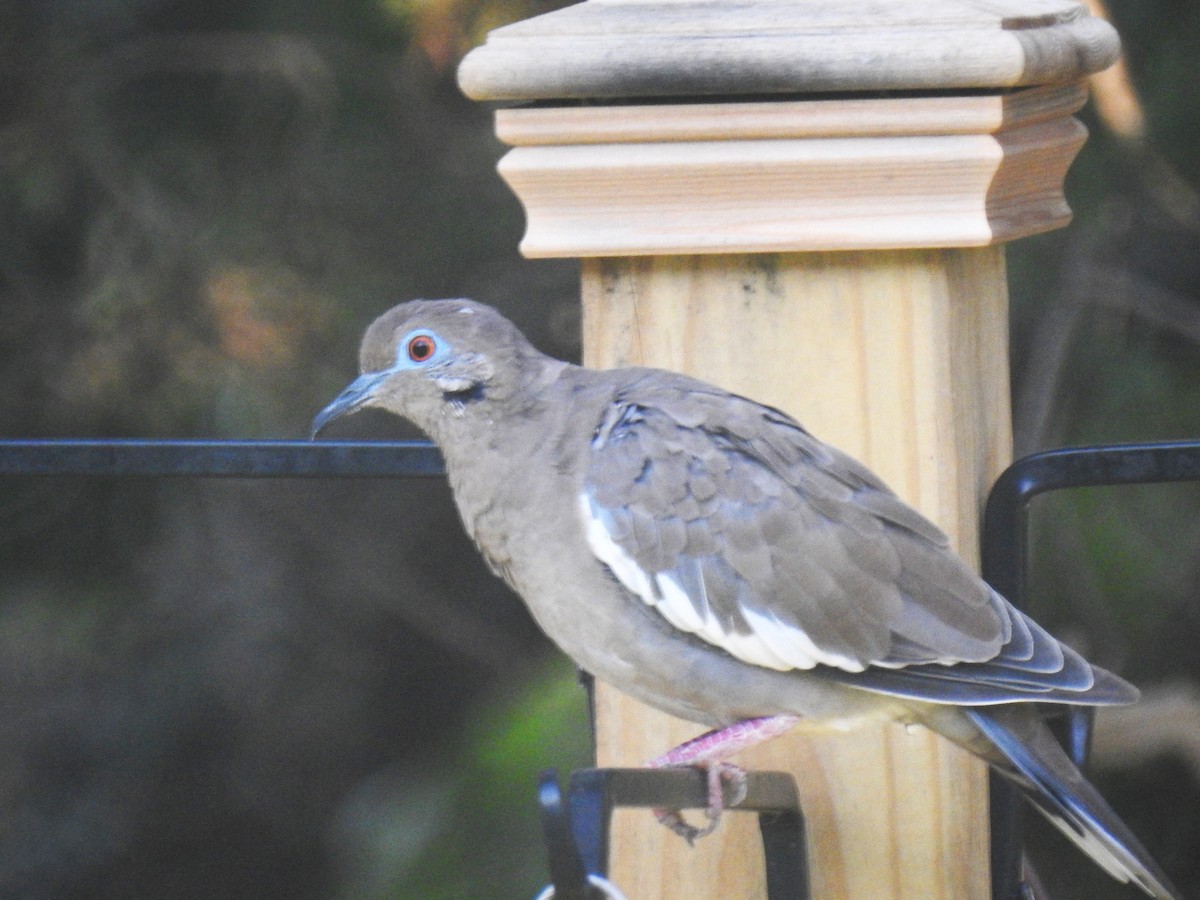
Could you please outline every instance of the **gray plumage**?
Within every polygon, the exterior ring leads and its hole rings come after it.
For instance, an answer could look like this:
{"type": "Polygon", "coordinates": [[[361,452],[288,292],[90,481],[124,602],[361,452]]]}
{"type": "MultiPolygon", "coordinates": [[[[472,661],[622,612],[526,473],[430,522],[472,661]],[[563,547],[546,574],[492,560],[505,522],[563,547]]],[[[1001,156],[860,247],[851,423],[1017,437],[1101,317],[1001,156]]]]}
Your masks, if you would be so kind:
{"type": "Polygon", "coordinates": [[[716,727],[763,716],[799,715],[840,721],[883,718],[925,724],[978,754],[1040,798],[1041,808],[1116,877],[1135,882],[1153,897],[1176,896],[1161,871],[1093,791],[1082,805],[1045,799],[1073,768],[1052,743],[1029,738],[1045,731],[1027,701],[1102,705],[1136,700],[1134,687],[1083,660],[996,594],[953,553],[944,534],[896,496],[867,468],[813,437],[786,414],[679,374],[645,368],[594,371],[555,360],[535,350],[512,324],[488,307],[465,300],[402,303],[373,322],[362,343],[360,377],[314,420],[314,434],[332,419],[370,404],[409,418],[440,446],[463,523],[492,569],[520,594],[543,629],[582,669],[673,715],[716,727]],[[1032,763],[1013,748],[1037,745],[1032,763]]]}

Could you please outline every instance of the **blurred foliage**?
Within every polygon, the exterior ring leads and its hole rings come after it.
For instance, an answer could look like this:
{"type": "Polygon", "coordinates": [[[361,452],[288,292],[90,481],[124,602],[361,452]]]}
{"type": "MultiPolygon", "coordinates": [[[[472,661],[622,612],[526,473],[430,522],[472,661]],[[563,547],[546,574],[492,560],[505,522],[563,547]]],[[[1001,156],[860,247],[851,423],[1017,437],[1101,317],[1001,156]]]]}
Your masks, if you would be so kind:
{"type": "MultiPolygon", "coordinates": [[[[451,295],[539,275],[512,274],[521,211],[492,171],[500,148],[489,132],[487,111],[465,101],[452,84],[453,66],[430,57],[426,43],[409,44],[403,18],[377,3],[143,3],[78,22],[67,4],[48,8],[11,3],[0,6],[0,47],[5,59],[10,116],[0,148],[0,205],[9,224],[0,229],[0,273],[18,311],[1,339],[5,382],[29,388],[0,396],[6,430],[39,432],[297,434],[305,415],[344,377],[360,325],[391,300],[419,294],[451,295]],[[213,410],[213,393],[239,399],[213,410]]],[[[419,22],[454,21],[455,8],[415,7],[419,22]]],[[[552,342],[572,353],[574,339],[560,332],[552,342]]]]}
{"type": "Polygon", "coordinates": [[[373,786],[369,796],[347,806],[364,825],[349,843],[355,847],[371,846],[363,838],[374,841],[373,852],[359,857],[375,873],[374,879],[351,867],[345,895],[360,899],[401,897],[447,900],[470,897],[529,897],[546,878],[546,859],[537,805],[533,802],[537,773],[552,767],[580,767],[591,757],[591,733],[574,669],[561,657],[513,703],[497,703],[467,729],[441,776],[453,786],[447,791],[435,790],[427,797],[413,796],[407,772],[394,793],[373,786]],[[415,817],[428,826],[420,847],[391,839],[415,817]],[[375,823],[389,798],[395,802],[388,811],[398,827],[380,832],[375,823]]]}
{"type": "MultiPolygon", "coordinates": [[[[176,483],[0,482],[0,772],[0,895],[16,897],[237,897],[422,896],[445,861],[482,897],[500,859],[515,895],[533,893],[544,876],[534,823],[508,808],[532,809],[532,766],[586,762],[584,698],[559,661],[546,675],[547,647],[520,606],[486,571],[462,534],[445,485],[176,483]],[[543,755],[513,753],[481,768],[473,746],[521,723],[543,755]],[[491,819],[465,846],[455,821],[466,797],[491,819]]],[[[502,306],[550,351],[577,355],[574,265],[525,263],[516,253],[521,211],[493,170],[500,152],[487,111],[463,99],[452,82],[456,57],[489,21],[538,12],[532,4],[333,2],[57,2],[0,4],[0,284],[6,316],[0,335],[0,434],[13,435],[303,436],[314,412],[353,375],[360,331],[381,309],[410,296],[478,295],[502,306]]],[[[411,435],[384,417],[363,415],[342,434],[411,435]]]]}
{"type": "MultiPolygon", "coordinates": [[[[1066,185],[1077,220],[1070,229],[1015,244],[1009,251],[1012,298],[1015,427],[1018,452],[1086,444],[1189,439],[1200,437],[1200,169],[1191,148],[1200,132],[1195,78],[1188,74],[1200,50],[1200,10],[1192,3],[1109,0],[1107,9],[1122,35],[1133,103],[1140,104],[1142,129],[1123,134],[1098,115],[1104,103],[1091,104],[1081,115],[1092,133],[1066,185]]],[[[1031,525],[1031,612],[1098,662],[1118,671],[1148,690],[1142,704],[1155,703],[1157,686],[1200,684],[1200,552],[1200,484],[1063,491],[1040,499],[1033,505],[1031,525]]],[[[1095,773],[1098,785],[1189,897],[1200,889],[1200,772],[1167,743],[1156,752],[1154,730],[1118,727],[1106,731],[1120,736],[1101,758],[1129,758],[1129,767],[1095,773]]],[[[1129,892],[1105,877],[1041,822],[1031,822],[1041,871],[1052,896],[1127,897],[1129,892]]],[[[1121,711],[1100,712],[1119,724],[1121,711]]]]}
{"type": "MultiPolygon", "coordinates": [[[[461,534],[445,485],[30,482],[0,481],[0,895],[16,897],[444,898],[531,896],[545,876],[532,796],[537,769],[587,762],[583,695],[514,599],[491,578],[461,534]]],[[[493,170],[500,153],[487,110],[463,99],[452,81],[458,58],[495,26],[553,8],[555,0],[44,0],[0,0],[0,435],[299,437],[314,412],[352,376],[360,329],[390,303],[413,296],[474,296],[501,306],[548,352],[578,356],[575,266],[519,259],[520,209],[493,170]]],[[[1110,0],[1146,129],[1126,134],[1085,109],[1092,135],[1067,183],[1076,225],[1010,247],[1017,448],[1197,436],[1200,432],[1200,169],[1196,157],[1200,8],[1177,0],[1110,0]]],[[[1200,680],[1199,487],[1077,491],[1039,501],[1034,524],[1034,612],[1103,662],[1145,683],[1200,680]]],[[[1151,766],[1114,773],[1103,788],[1186,889],[1200,883],[1197,774],[1166,752],[1151,766]]],[[[1068,896],[1127,897],[1071,849],[1060,848],[1043,871],[1068,896]]],[[[367,413],[336,426],[342,436],[410,436],[388,417],[367,413]]]]}

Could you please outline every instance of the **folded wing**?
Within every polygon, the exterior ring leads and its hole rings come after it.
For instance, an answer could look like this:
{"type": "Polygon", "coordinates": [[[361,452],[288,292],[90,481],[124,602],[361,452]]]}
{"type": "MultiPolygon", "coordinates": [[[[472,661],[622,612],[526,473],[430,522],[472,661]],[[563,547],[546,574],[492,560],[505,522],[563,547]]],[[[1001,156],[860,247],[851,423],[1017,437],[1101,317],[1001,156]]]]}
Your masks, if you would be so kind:
{"type": "Polygon", "coordinates": [[[1084,661],[996,594],[953,553],[944,534],[894,495],[867,468],[817,440],[781,412],[679,376],[651,371],[622,390],[595,428],[580,508],[591,549],[623,585],[676,626],[748,663],[778,670],[802,669],[869,690],[937,702],[983,704],[1030,700],[1096,703],[1128,702],[1137,695],[1131,686],[1084,661]]]}

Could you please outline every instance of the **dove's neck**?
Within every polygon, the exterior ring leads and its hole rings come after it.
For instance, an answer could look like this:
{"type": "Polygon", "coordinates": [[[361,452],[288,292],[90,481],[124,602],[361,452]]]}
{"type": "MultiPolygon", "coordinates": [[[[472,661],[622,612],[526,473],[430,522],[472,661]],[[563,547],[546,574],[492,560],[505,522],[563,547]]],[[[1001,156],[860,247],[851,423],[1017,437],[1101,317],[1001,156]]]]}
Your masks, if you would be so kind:
{"type": "Polygon", "coordinates": [[[432,435],[442,450],[449,483],[464,526],[494,570],[508,579],[509,544],[513,537],[509,513],[536,502],[535,496],[547,491],[553,495],[574,496],[573,492],[555,491],[554,484],[564,478],[561,455],[575,451],[563,447],[563,395],[570,392],[563,385],[582,369],[552,359],[518,392],[503,400],[482,401],[460,413],[448,412],[439,425],[440,434],[432,435]]]}
{"type": "Polygon", "coordinates": [[[531,437],[546,429],[545,418],[553,412],[546,398],[563,373],[577,367],[549,357],[543,357],[523,367],[517,378],[486,383],[460,396],[448,395],[439,415],[427,430],[443,452],[449,470],[464,467],[478,468],[484,460],[519,454],[531,437]]]}

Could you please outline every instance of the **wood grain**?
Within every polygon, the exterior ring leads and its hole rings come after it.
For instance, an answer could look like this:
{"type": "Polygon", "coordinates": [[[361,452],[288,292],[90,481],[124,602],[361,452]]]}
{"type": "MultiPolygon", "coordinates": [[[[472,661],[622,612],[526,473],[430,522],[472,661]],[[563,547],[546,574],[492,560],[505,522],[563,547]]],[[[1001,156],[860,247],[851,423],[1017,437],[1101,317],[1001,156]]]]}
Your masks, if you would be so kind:
{"type": "Polygon", "coordinates": [[[747,102],[678,103],[669,105],[537,106],[496,110],[496,135],[510,146],[539,146],[581,144],[735,140],[904,135],[990,134],[1069,116],[1083,106],[1088,92],[1082,81],[1009,92],[966,95],[933,95],[898,98],[853,97],[747,102]]]}
{"type": "MultiPolygon", "coordinates": [[[[967,558],[975,559],[979,506],[985,490],[1009,458],[1006,297],[1002,249],[744,255],[586,260],[583,267],[584,361],[598,367],[645,363],[685,371],[790,411],[821,437],[866,461],[898,491],[944,527],[967,558]]],[[[988,897],[986,782],[982,765],[924,730],[888,726],[822,734],[791,734],[745,755],[745,765],[792,771],[800,786],[810,830],[815,898],[958,900],[988,897]]],[[[631,897],[642,899],[764,897],[760,842],[751,816],[731,815],[716,834],[691,850],[639,811],[620,813],[613,841],[613,877],[631,897]]],[[[655,712],[601,685],[597,702],[598,755],[601,765],[638,765],[701,729],[655,712]]]]}

